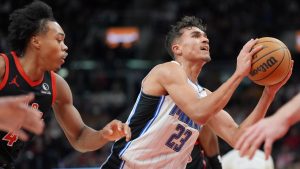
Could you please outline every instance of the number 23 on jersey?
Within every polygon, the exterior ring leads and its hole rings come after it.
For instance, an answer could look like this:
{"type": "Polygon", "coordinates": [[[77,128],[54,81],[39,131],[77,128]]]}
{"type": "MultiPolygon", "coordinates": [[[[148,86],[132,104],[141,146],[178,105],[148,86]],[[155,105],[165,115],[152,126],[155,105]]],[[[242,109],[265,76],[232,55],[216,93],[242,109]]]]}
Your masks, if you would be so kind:
{"type": "Polygon", "coordinates": [[[191,130],[185,128],[183,125],[179,124],[176,127],[176,132],[170,136],[165,145],[166,145],[170,148],[177,152],[179,152],[184,145],[191,136],[192,135],[192,131],[189,131],[191,130]]]}

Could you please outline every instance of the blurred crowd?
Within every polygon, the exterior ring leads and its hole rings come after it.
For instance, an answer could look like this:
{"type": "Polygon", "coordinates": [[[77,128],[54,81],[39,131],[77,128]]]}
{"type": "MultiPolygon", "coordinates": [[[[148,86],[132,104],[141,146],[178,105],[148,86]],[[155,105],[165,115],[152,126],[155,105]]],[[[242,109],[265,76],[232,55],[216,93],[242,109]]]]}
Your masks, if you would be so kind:
{"type": "MultiPolygon", "coordinates": [[[[251,38],[267,36],[275,37],[282,40],[289,48],[295,61],[294,72],[290,80],[283,89],[279,92],[268,113],[269,116],[281,105],[298,92],[300,92],[299,54],[296,49],[296,33],[300,27],[300,2],[296,0],[283,1],[275,0],[254,0],[250,1],[244,0],[184,0],[129,0],[125,1],[117,0],[61,0],[57,1],[43,0],[52,6],[56,20],[60,23],[66,34],[66,43],[69,48],[69,55],[65,64],[59,72],[68,82],[73,92],[74,102],[85,122],[96,129],[103,127],[106,123],[115,118],[125,121],[130,110],[140,89],[140,82],[148,71],[156,64],[171,60],[164,47],[164,37],[171,25],[184,15],[194,15],[202,18],[207,27],[207,33],[210,41],[211,63],[207,64],[199,78],[199,83],[213,91],[232,74],[235,68],[236,57],[243,44],[251,38]],[[113,48],[106,43],[107,29],[113,27],[129,27],[136,27],[139,31],[139,39],[129,47],[119,46],[113,48]]],[[[47,127],[43,136],[35,138],[33,142],[29,144],[18,162],[20,169],[41,169],[71,167],[98,167],[106,158],[110,152],[111,143],[100,150],[83,154],[75,151],[69,144],[52,114],[48,114],[47,127]]],[[[273,158],[278,169],[293,169],[300,168],[300,124],[292,128],[286,136],[275,144],[273,151],[273,158]]],[[[255,107],[263,88],[245,79],[233,96],[226,109],[238,123],[255,107]]],[[[9,21],[9,15],[14,9],[22,7],[32,0],[0,0],[0,52],[9,52],[7,41],[7,29],[9,21]]],[[[220,141],[221,154],[226,153],[231,149],[226,143],[220,141]]]]}

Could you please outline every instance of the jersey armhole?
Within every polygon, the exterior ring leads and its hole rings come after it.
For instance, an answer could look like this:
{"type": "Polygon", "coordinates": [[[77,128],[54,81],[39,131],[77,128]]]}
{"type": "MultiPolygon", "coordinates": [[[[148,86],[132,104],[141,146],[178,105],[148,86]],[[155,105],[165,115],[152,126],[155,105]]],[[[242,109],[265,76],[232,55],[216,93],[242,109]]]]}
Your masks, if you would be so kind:
{"type": "Polygon", "coordinates": [[[8,57],[4,54],[0,54],[1,58],[2,56],[5,62],[5,71],[2,81],[0,83],[0,90],[4,89],[3,88],[6,84],[8,79],[9,71],[9,64],[8,57]]]}
{"type": "Polygon", "coordinates": [[[49,72],[51,73],[51,77],[52,89],[52,105],[53,105],[56,99],[56,93],[57,95],[56,86],[56,76],[54,72],[53,71],[49,72]]]}

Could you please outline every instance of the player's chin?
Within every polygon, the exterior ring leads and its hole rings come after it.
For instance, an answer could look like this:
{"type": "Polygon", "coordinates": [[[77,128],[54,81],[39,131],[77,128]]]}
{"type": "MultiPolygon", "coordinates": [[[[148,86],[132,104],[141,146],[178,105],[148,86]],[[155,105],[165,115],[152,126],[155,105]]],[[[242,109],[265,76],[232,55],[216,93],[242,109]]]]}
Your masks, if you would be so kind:
{"type": "Polygon", "coordinates": [[[203,57],[202,56],[202,60],[207,63],[208,62],[212,61],[211,60],[211,59],[210,55],[208,55],[203,57]]]}
{"type": "Polygon", "coordinates": [[[58,65],[60,66],[56,67],[55,71],[59,71],[61,69],[62,65],[58,65]]]}
{"type": "Polygon", "coordinates": [[[62,65],[63,64],[59,64],[54,66],[49,70],[51,71],[55,71],[56,72],[61,69],[62,65]]]}

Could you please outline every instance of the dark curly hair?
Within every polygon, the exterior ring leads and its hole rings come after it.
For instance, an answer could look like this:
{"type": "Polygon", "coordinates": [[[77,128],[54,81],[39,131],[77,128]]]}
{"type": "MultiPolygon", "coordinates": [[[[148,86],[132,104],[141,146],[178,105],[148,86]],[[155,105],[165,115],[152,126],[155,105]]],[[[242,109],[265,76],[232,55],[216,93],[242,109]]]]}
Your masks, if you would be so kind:
{"type": "Polygon", "coordinates": [[[172,50],[172,44],[176,38],[180,37],[182,35],[182,31],[180,31],[184,28],[191,27],[197,27],[203,31],[207,30],[206,29],[206,28],[203,24],[202,20],[194,16],[184,16],[181,20],[176,23],[176,25],[171,25],[171,29],[167,34],[165,40],[165,46],[169,55],[173,57],[174,59],[174,54],[172,50]]]}
{"type": "Polygon", "coordinates": [[[8,29],[9,33],[8,38],[11,49],[12,50],[16,51],[20,56],[22,54],[26,51],[24,51],[27,46],[27,44],[32,36],[42,32],[47,32],[47,22],[50,21],[55,21],[54,17],[53,16],[52,8],[45,3],[40,1],[35,1],[21,9],[17,9],[11,14],[9,18],[10,22],[8,29]]]}

